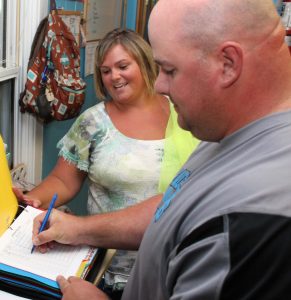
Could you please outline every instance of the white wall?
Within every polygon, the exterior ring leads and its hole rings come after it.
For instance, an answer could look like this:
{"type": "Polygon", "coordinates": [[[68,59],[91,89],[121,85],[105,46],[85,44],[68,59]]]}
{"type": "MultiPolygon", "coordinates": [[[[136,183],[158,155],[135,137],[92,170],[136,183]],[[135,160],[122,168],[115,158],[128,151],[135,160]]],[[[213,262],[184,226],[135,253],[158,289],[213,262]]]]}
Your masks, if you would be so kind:
{"type": "Polygon", "coordinates": [[[26,77],[27,65],[32,42],[37,28],[40,22],[48,13],[48,5],[47,1],[41,0],[20,0],[18,3],[19,24],[18,37],[18,44],[19,62],[20,70],[18,79],[16,83],[15,102],[15,106],[17,109],[15,121],[15,137],[14,142],[16,151],[14,157],[14,165],[21,163],[26,163],[28,170],[28,181],[34,183],[40,183],[42,171],[42,146],[43,142],[42,135],[42,124],[36,121],[36,118],[26,113],[22,115],[19,111],[18,102],[19,94],[24,88],[26,77]]]}

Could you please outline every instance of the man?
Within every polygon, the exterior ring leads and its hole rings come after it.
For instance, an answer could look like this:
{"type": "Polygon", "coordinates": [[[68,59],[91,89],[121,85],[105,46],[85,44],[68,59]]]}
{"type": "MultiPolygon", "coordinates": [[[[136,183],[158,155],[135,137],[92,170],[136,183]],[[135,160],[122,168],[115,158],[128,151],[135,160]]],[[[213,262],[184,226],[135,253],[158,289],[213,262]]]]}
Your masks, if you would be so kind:
{"type": "MultiPolygon", "coordinates": [[[[169,187],[144,235],[143,231],[148,223],[147,215],[141,210],[144,205],[150,213],[157,200],[151,201],[116,214],[84,218],[77,223],[76,217],[53,214],[50,228],[33,241],[38,245],[54,239],[60,242],[73,243],[83,242],[100,246],[106,241],[109,247],[137,246],[143,235],[135,268],[123,294],[123,300],[144,299],[158,300],[165,299],[255,299],[286,299],[291,293],[290,277],[291,245],[291,60],[288,48],[284,42],[285,32],[271,0],[225,1],[201,0],[160,0],[154,8],[149,21],[149,37],[160,71],[156,86],[159,92],[169,95],[175,105],[180,126],[191,131],[198,138],[205,141],[191,157],[169,187]],[[128,222],[128,237],[124,231],[110,239],[114,219],[118,223],[122,213],[128,222]],[[70,234],[63,224],[74,224],[70,234]],[[106,219],[110,231],[103,228],[106,219]],[[102,235],[101,227],[105,230],[102,235]]],[[[87,283],[75,278],[65,279],[60,276],[59,281],[65,299],[106,299],[106,297],[87,283]]],[[[43,216],[36,220],[34,230],[35,236],[43,216]]]]}

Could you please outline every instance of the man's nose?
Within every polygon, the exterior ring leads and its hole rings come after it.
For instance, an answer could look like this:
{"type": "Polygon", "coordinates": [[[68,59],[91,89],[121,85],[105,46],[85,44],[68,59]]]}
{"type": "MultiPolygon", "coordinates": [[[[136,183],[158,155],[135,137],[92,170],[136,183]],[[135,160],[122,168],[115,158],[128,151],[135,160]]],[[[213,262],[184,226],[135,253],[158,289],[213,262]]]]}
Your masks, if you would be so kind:
{"type": "Polygon", "coordinates": [[[169,85],[167,81],[164,77],[163,75],[159,74],[155,82],[155,88],[156,92],[159,92],[157,93],[168,95],[169,93],[169,85]]]}

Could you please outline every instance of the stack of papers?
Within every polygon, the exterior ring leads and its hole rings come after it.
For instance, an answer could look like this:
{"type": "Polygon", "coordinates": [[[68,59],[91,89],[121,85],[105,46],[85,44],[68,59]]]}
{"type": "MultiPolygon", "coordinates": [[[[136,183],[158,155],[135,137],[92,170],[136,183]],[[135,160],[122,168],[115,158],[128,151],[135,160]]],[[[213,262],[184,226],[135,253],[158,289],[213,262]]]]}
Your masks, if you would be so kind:
{"type": "Polygon", "coordinates": [[[12,190],[12,182],[5,154],[4,145],[0,135],[0,238],[0,290],[26,297],[36,299],[60,299],[62,295],[56,280],[57,275],[62,275],[66,278],[70,276],[76,276],[85,279],[93,265],[97,256],[97,248],[84,245],[75,246],[56,244],[54,248],[43,254],[37,251],[31,252],[32,246],[32,237],[33,219],[42,211],[31,206],[23,207],[18,206],[18,202],[12,190]]]}

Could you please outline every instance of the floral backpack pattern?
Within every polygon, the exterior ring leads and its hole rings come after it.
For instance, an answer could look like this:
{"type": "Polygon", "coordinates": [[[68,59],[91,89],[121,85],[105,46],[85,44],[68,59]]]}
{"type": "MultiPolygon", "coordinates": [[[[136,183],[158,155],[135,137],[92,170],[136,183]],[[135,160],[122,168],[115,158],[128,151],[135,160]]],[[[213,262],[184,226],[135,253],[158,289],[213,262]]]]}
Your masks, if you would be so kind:
{"type": "Polygon", "coordinates": [[[35,35],[31,49],[27,73],[27,80],[25,86],[25,90],[20,94],[19,103],[21,112],[28,112],[33,114],[43,121],[46,122],[53,120],[65,120],[78,116],[85,99],[85,91],[86,85],[84,81],[80,76],[80,50],[74,37],[65,23],[64,23],[59,15],[50,13],[40,24],[35,35]]]}

